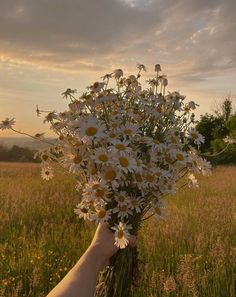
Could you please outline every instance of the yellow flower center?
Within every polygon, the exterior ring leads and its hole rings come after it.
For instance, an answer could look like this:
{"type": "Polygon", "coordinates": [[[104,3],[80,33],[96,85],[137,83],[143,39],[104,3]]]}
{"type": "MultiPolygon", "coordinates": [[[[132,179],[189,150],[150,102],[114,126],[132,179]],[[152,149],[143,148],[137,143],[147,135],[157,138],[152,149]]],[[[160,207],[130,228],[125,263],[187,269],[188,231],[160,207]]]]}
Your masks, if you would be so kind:
{"type": "Polygon", "coordinates": [[[191,135],[194,140],[197,139],[198,135],[195,133],[191,133],[191,135]]]}
{"type": "Polygon", "coordinates": [[[117,233],[117,236],[120,240],[124,235],[124,234],[123,230],[119,230],[117,233]]]}
{"type": "Polygon", "coordinates": [[[101,208],[98,212],[97,210],[97,217],[100,219],[104,218],[106,214],[106,210],[102,209],[101,208]]]}
{"type": "Polygon", "coordinates": [[[97,128],[95,127],[88,127],[85,132],[86,132],[86,135],[89,136],[94,136],[97,132],[97,128]]]}
{"type": "Polygon", "coordinates": [[[77,164],[81,163],[82,159],[83,159],[81,155],[76,155],[73,160],[75,164],[77,164]]]}
{"type": "Polygon", "coordinates": [[[108,160],[108,156],[106,154],[103,154],[99,155],[98,159],[103,162],[107,162],[108,160]]]}
{"type": "Polygon", "coordinates": [[[127,128],[126,130],[125,128],[124,132],[123,130],[124,134],[131,136],[129,135],[132,135],[132,130],[127,128]]]}
{"type": "Polygon", "coordinates": [[[113,181],[116,177],[116,173],[115,170],[111,169],[110,169],[106,171],[104,178],[109,181],[113,181]]]}
{"type": "Polygon", "coordinates": [[[131,202],[133,206],[137,206],[138,204],[137,200],[136,199],[132,199],[131,202]]]}
{"type": "Polygon", "coordinates": [[[49,171],[45,171],[45,174],[48,175],[51,173],[49,171]]]}
{"type": "Polygon", "coordinates": [[[119,202],[124,202],[125,201],[125,197],[121,195],[119,196],[118,197],[119,202]]]}
{"type": "Polygon", "coordinates": [[[182,154],[178,153],[176,155],[177,160],[182,161],[184,160],[184,156],[182,154]]]}
{"type": "Polygon", "coordinates": [[[161,215],[161,211],[160,207],[156,207],[155,210],[155,212],[159,215],[161,215]]]}
{"type": "Polygon", "coordinates": [[[42,155],[41,157],[44,161],[48,160],[48,156],[46,155],[42,155]]]}
{"type": "Polygon", "coordinates": [[[125,148],[125,145],[121,144],[116,144],[115,147],[119,150],[125,150],[126,146],[125,148]]]}
{"type": "Polygon", "coordinates": [[[116,134],[112,132],[109,134],[110,138],[114,138],[118,135],[116,134]]]}
{"type": "Polygon", "coordinates": [[[153,182],[154,180],[154,176],[150,175],[146,175],[145,177],[147,182],[153,182]]]}
{"type": "Polygon", "coordinates": [[[84,208],[83,209],[82,207],[81,212],[86,214],[87,212],[88,214],[88,209],[84,208]]]}
{"type": "Polygon", "coordinates": [[[99,188],[99,184],[94,184],[92,187],[93,190],[97,190],[99,188]]]}
{"type": "Polygon", "coordinates": [[[123,157],[119,157],[119,161],[121,166],[126,168],[127,167],[129,166],[129,160],[127,158],[123,157]]]}
{"type": "Polygon", "coordinates": [[[161,113],[161,107],[159,105],[157,108],[156,106],[156,111],[159,113],[161,113]]]}

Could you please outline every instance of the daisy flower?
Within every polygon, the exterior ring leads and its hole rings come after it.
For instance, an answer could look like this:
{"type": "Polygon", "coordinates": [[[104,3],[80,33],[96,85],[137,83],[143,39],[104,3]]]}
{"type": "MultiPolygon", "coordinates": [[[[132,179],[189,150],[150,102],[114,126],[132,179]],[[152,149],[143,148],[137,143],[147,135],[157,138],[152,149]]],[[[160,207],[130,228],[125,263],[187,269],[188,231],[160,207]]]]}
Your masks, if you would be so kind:
{"type": "Polygon", "coordinates": [[[43,166],[41,170],[41,176],[43,179],[48,181],[48,180],[52,179],[54,175],[51,167],[49,166],[43,166]]]}
{"type": "Polygon", "coordinates": [[[75,149],[73,148],[72,152],[68,153],[64,153],[66,154],[58,161],[62,164],[63,167],[68,168],[69,172],[74,173],[78,172],[89,158],[89,155],[87,151],[87,147],[86,145],[82,145],[77,149],[75,149]]]}
{"type": "Polygon", "coordinates": [[[91,86],[90,87],[91,91],[94,92],[100,92],[102,89],[106,84],[103,82],[96,82],[91,86]]]}
{"type": "Polygon", "coordinates": [[[119,169],[126,173],[134,171],[136,168],[136,163],[135,159],[133,159],[130,155],[126,154],[121,154],[123,155],[118,155],[116,158],[116,162],[119,169]]]}
{"type": "Polygon", "coordinates": [[[122,222],[119,222],[119,224],[113,227],[110,228],[115,231],[115,244],[118,248],[123,249],[128,245],[130,236],[129,230],[132,229],[132,226],[122,222]]]}
{"type": "Polygon", "coordinates": [[[113,210],[114,213],[117,213],[118,218],[125,219],[123,218],[128,218],[128,216],[133,214],[133,211],[132,213],[131,208],[129,204],[124,204],[124,203],[122,204],[118,204],[113,210]]]}
{"type": "Polygon", "coordinates": [[[134,136],[137,132],[139,127],[138,126],[138,125],[133,124],[129,123],[125,125],[120,128],[120,133],[125,136],[129,138],[134,136]]]}
{"type": "Polygon", "coordinates": [[[144,204],[144,199],[140,197],[136,197],[134,196],[130,198],[130,204],[131,210],[135,210],[138,213],[140,213],[142,208],[143,207],[145,203],[144,204]]]}
{"type": "Polygon", "coordinates": [[[104,223],[108,221],[111,217],[111,210],[107,210],[104,208],[101,207],[96,209],[96,213],[94,215],[94,219],[96,223],[104,223]]]}
{"type": "Polygon", "coordinates": [[[118,79],[122,77],[123,75],[123,70],[121,69],[116,69],[115,71],[114,69],[113,75],[115,79],[118,79]]]}
{"type": "Polygon", "coordinates": [[[81,139],[92,140],[95,138],[101,138],[105,136],[104,132],[105,130],[105,125],[98,120],[97,118],[90,116],[86,117],[83,118],[83,119],[79,121],[78,135],[79,135],[81,139]]]}
{"type": "Polygon", "coordinates": [[[0,125],[0,130],[2,130],[11,129],[14,124],[15,124],[15,120],[14,118],[10,119],[11,118],[7,118],[1,122],[0,125]]]}
{"type": "Polygon", "coordinates": [[[79,218],[84,218],[82,219],[87,220],[92,221],[93,219],[92,215],[89,209],[89,205],[85,205],[82,201],[81,203],[77,205],[77,206],[74,210],[75,214],[77,214],[79,218]]]}
{"type": "Polygon", "coordinates": [[[202,143],[204,143],[205,139],[204,136],[201,135],[196,129],[192,128],[191,127],[188,131],[189,138],[193,140],[195,144],[199,145],[198,146],[202,143]]]}
{"type": "Polygon", "coordinates": [[[108,164],[111,159],[111,158],[108,152],[105,148],[101,147],[99,148],[98,148],[94,150],[94,154],[93,158],[96,163],[103,164],[108,164]]]}
{"type": "Polygon", "coordinates": [[[111,166],[105,166],[107,167],[103,168],[102,175],[103,182],[104,181],[112,186],[112,188],[117,188],[119,187],[119,183],[118,182],[120,178],[120,173],[119,169],[115,168],[114,166],[110,165],[111,166]]]}
{"type": "Polygon", "coordinates": [[[109,196],[111,195],[111,192],[108,186],[106,185],[104,181],[92,180],[92,179],[88,181],[84,188],[83,193],[83,199],[84,199],[89,202],[90,201],[97,201],[101,202],[102,199],[104,202],[109,200],[109,196]]]}
{"type": "Polygon", "coordinates": [[[187,155],[186,153],[181,151],[182,150],[172,150],[171,153],[172,155],[175,159],[178,164],[180,164],[185,165],[188,160],[187,155]]]}
{"type": "Polygon", "coordinates": [[[162,218],[162,220],[165,216],[164,211],[165,210],[165,206],[162,200],[157,200],[159,201],[153,201],[152,204],[152,209],[154,213],[154,215],[157,219],[162,218]]]}
{"type": "Polygon", "coordinates": [[[123,191],[119,191],[121,192],[115,194],[115,200],[117,201],[118,205],[121,205],[129,203],[128,202],[128,198],[129,200],[127,193],[123,191]]]}
{"type": "Polygon", "coordinates": [[[130,142],[128,141],[122,141],[118,139],[115,139],[111,140],[111,142],[113,144],[115,151],[116,151],[122,154],[125,153],[131,153],[132,151],[132,150],[129,146],[130,142]]]}

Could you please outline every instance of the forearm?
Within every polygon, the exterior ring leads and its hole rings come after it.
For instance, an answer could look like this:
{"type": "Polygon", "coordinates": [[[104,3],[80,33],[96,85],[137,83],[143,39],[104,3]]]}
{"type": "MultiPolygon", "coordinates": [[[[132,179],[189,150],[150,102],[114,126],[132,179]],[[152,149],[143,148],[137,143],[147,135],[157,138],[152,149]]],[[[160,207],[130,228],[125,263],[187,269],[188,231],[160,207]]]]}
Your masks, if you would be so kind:
{"type": "Polygon", "coordinates": [[[94,290],[96,286],[97,277],[100,271],[103,267],[104,263],[101,258],[96,252],[96,248],[90,247],[70,271],[62,280],[46,297],[94,297],[94,290]]]}

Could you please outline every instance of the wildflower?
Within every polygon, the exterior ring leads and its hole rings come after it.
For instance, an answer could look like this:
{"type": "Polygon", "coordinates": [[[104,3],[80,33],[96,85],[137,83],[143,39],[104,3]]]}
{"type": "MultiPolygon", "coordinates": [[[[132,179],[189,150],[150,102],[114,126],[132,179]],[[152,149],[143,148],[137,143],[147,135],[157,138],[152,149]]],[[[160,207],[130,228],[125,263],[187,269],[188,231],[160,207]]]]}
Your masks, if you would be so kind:
{"type": "Polygon", "coordinates": [[[121,191],[115,195],[115,200],[117,201],[118,205],[120,205],[127,204],[129,199],[127,193],[123,191],[121,191]]]}
{"type": "Polygon", "coordinates": [[[123,222],[119,222],[119,224],[114,226],[110,228],[115,231],[115,244],[118,248],[123,249],[128,245],[130,236],[129,230],[132,229],[132,226],[124,223],[123,222]]]}
{"type": "Polygon", "coordinates": [[[43,166],[41,170],[41,175],[43,179],[47,181],[53,178],[54,175],[51,167],[49,166],[43,166]]]}
{"type": "Polygon", "coordinates": [[[236,139],[233,138],[229,136],[227,136],[222,140],[226,143],[231,144],[236,144],[236,139]]]}
{"type": "Polygon", "coordinates": [[[97,208],[96,211],[95,216],[94,214],[94,219],[96,223],[104,223],[108,221],[111,217],[111,210],[106,210],[105,208],[99,207],[101,208],[97,208]]]}
{"type": "Polygon", "coordinates": [[[120,79],[123,75],[123,70],[121,69],[116,69],[115,71],[114,69],[113,75],[115,79],[120,79]]]}
{"type": "Polygon", "coordinates": [[[89,209],[89,205],[87,205],[82,202],[83,203],[78,204],[75,210],[74,211],[78,216],[80,218],[84,218],[82,219],[92,221],[93,217],[89,209]]]}
{"type": "Polygon", "coordinates": [[[140,213],[142,208],[143,207],[145,203],[143,198],[139,197],[132,196],[130,200],[130,204],[131,210],[134,210],[138,213],[140,213]]]}
{"type": "Polygon", "coordinates": [[[102,138],[104,135],[105,127],[99,120],[94,117],[87,117],[83,119],[81,119],[78,131],[78,135],[82,138],[80,139],[85,139],[90,140],[95,138],[102,138]]]}
{"type": "Polygon", "coordinates": [[[96,82],[91,86],[90,87],[91,91],[94,92],[100,92],[105,85],[105,83],[103,82],[96,82]]]}
{"type": "Polygon", "coordinates": [[[142,70],[146,72],[147,70],[146,66],[142,64],[137,63],[137,67],[140,72],[142,70]]]}
{"type": "Polygon", "coordinates": [[[127,172],[134,171],[136,167],[136,163],[135,159],[134,159],[127,154],[123,154],[116,157],[116,161],[118,168],[127,173],[127,172]]]}
{"type": "Polygon", "coordinates": [[[14,118],[10,119],[11,118],[7,118],[1,122],[0,125],[0,130],[2,130],[11,129],[14,124],[15,124],[15,120],[14,118]]]}
{"type": "Polygon", "coordinates": [[[161,70],[161,65],[160,64],[156,64],[155,67],[155,72],[160,72],[161,70]]]}
{"type": "Polygon", "coordinates": [[[198,188],[199,187],[198,182],[195,176],[193,175],[195,174],[189,174],[188,177],[189,182],[188,185],[189,187],[198,188]]]}
{"type": "Polygon", "coordinates": [[[34,136],[35,138],[42,139],[45,134],[46,133],[36,133],[34,136]]]}
{"type": "Polygon", "coordinates": [[[76,89],[72,89],[68,88],[65,92],[62,93],[63,98],[67,98],[65,99],[72,97],[73,97],[73,95],[78,91],[76,89]]]}
{"type": "Polygon", "coordinates": [[[203,144],[205,140],[204,136],[201,135],[196,129],[192,128],[191,127],[188,131],[189,137],[193,140],[195,144],[200,145],[202,142],[203,144]]]}
{"type": "Polygon", "coordinates": [[[111,159],[110,155],[106,149],[101,147],[94,150],[94,161],[97,163],[104,164],[108,164],[111,159]]]}
{"type": "Polygon", "coordinates": [[[129,215],[132,215],[133,211],[132,213],[130,205],[124,203],[122,204],[118,204],[113,210],[114,213],[117,213],[118,218],[125,219],[123,218],[128,218],[129,215]]]}

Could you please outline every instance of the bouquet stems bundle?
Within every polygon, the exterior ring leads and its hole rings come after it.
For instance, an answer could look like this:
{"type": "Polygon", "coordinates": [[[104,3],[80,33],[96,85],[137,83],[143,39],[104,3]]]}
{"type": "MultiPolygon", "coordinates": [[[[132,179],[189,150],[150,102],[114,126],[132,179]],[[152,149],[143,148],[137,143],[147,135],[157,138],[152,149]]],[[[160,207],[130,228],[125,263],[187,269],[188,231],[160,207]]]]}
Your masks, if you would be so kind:
{"type": "Polygon", "coordinates": [[[138,271],[138,255],[137,248],[128,246],[126,249],[118,251],[118,253],[114,255],[111,259],[110,264],[106,269],[101,275],[95,296],[98,297],[126,297],[131,296],[132,290],[134,287],[136,282],[136,278],[138,271]]]}
{"type": "MultiPolygon", "coordinates": [[[[155,65],[155,76],[147,81],[148,86],[144,88],[140,81],[141,73],[147,69],[144,65],[138,63],[138,74],[125,77],[121,69],[117,69],[112,73],[104,75],[101,82],[96,82],[87,88],[86,92],[76,98],[76,90],[68,89],[63,93],[63,97],[70,100],[67,111],[59,112],[48,112],[44,121],[50,123],[52,129],[57,135],[56,143],[50,143],[50,148],[40,151],[36,154],[42,161],[42,176],[45,180],[49,180],[54,176],[53,163],[59,164],[71,174],[76,176],[76,188],[82,196],[74,212],[81,218],[96,223],[107,223],[114,232],[114,244],[121,249],[117,255],[112,258],[110,265],[104,273],[96,294],[100,296],[130,296],[137,270],[137,250],[128,246],[131,234],[137,235],[143,219],[153,216],[159,218],[163,217],[165,205],[164,197],[169,194],[175,194],[179,188],[186,186],[193,187],[198,186],[195,174],[208,174],[210,169],[209,163],[199,157],[196,150],[204,140],[203,136],[197,132],[194,126],[195,120],[193,111],[198,105],[192,101],[185,103],[185,97],[177,92],[166,92],[168,81],[159,64],[155,65]]],[[[10,129],[19,132],[12,127],[15,123],[14,119],[7,119],[0,124],[0,129],[10,129]]],[[[43,134],[39,133],[31,137],[44,141],[43,134]]],[[[38,116],[44,112],[37,107],[38,116]]]]}

